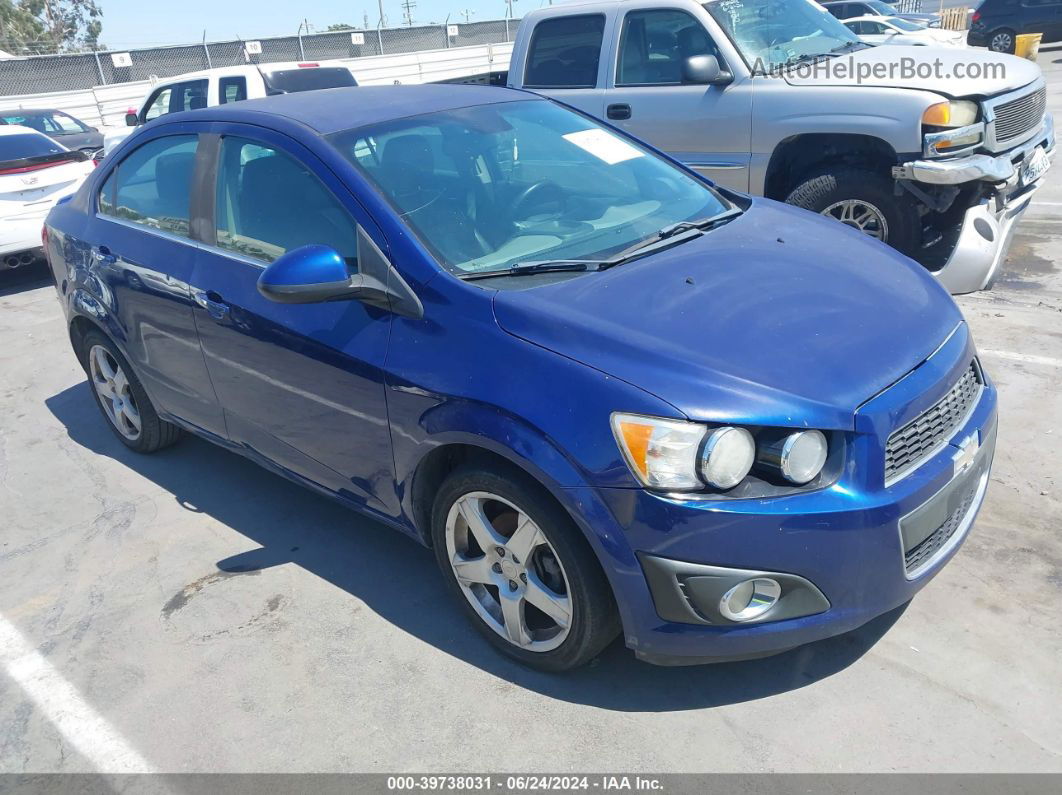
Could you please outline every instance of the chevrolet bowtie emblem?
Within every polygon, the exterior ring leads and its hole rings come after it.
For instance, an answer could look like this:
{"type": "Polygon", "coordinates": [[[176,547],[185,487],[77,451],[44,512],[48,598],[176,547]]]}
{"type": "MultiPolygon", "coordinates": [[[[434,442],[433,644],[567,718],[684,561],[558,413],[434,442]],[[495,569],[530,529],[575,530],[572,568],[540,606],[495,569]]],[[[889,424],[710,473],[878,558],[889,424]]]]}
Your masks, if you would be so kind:
{"type": "Polygon", "coordinates": [[[972,434],[959,445],[960,449],[953,457],[954,469],[953,478],[967,471],[973,464],[976,458],[979,448],[978,433],[972,434]]]}

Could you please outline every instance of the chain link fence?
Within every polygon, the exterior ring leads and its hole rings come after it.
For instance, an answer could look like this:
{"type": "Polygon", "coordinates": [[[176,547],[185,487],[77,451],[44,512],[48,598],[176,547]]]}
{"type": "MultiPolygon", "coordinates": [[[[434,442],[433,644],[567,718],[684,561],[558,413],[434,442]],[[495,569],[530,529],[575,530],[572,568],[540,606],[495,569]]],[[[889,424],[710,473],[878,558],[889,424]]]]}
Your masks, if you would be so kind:
{"type": "Polygon", "coordinates": [[[314,61],[417,52],[465,46],[509,42],[516,31],[517,20],[491,20],[447,25],[432,25],[343,31],[237,41],[207,42],[202,44],[138,49],[119,52],[105,51],[83,54],[17,57],[0,61],[0,97],[75,90],[147,80],[153,77],[163,78],[204,69],[248,63],[267,63],[293,61],[314,61]]]}

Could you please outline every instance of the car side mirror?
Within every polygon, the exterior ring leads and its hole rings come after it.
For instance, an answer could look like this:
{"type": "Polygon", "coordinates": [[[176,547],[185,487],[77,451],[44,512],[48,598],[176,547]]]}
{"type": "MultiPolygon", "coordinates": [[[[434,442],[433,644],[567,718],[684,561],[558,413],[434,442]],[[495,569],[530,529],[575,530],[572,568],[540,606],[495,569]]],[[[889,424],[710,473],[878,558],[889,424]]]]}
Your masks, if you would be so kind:
{"type": "Polygon", "coordinates": [[[257,282],[258,292],[272,301],[292,304],[313,303],[341,300],[354,300],[408,317],[423,317],[423,307],[416,295],[390,263],[387,257],[364,230],[358,227],[358,266],[353,270],[336,250],[326,245],[310,244],[284,253],[263,271],[257,282]]]}
{"type": "Polygon", "coordinates": [[[722,69],[716,56],[710,55],[694,55],[686,58],[683,62],[683,82],[690,84],[701,84],[721,86],[727,85],[733,81],[733,75],[729,72],[722,69]]]}
{"type": "Polygon", "coordinates": [[[138,126],[139,122],[139,118],[137,114],[133,112],[130,112],[125,115],[125,121],[126,125],[130,127],[134,127],[138,126]]]}
{"type": "Polygon", "coordinates": [[[289,251],[280,256],[263,271],[257,283],[260,293],[269,299],[281,303],[310,303],[366,297],[370,293],[386,294],[385,286],[370,277],[357,273],[353,273],[345,261],[335,249],[325,245],[310,244],[289,251]]]}

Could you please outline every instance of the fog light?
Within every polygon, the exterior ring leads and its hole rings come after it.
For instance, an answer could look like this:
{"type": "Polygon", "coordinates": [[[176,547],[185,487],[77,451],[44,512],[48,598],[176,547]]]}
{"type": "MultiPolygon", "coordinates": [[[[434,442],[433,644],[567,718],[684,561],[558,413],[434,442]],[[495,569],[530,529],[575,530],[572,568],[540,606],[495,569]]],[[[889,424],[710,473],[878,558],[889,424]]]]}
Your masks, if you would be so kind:
{"type": "Polygon", "coordinates": [[[724,594],[720,601],[719,608],[721,615],[734,622],[746,622],[764,616],[777,602],[781,593],[781,588],[778,582],[769,578],[757,578],[744,581],[734,586],[724,594]]]}

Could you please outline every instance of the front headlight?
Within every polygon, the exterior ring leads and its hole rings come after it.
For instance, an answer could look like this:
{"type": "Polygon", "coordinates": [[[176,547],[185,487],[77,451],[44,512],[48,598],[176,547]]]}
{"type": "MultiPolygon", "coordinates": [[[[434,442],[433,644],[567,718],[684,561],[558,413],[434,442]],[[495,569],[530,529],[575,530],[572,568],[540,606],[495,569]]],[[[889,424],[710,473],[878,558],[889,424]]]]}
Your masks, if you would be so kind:
{"type": "Polygon", "coordinates": [[[977,103],[967,100],[954,100],[933,104],[923,112],[922,123],[929,126],[944,128],[953,128],[969,126],[976,122],[979,112],[977,103]]]}
{"type": "Polygon", "coordinates": [[[816,480],[825,467],[829,452],[827,437],[819,430],[792,430],[730,426],[710,427],[699,423],[615,412],[612,416],[612,429],[625,461],[637,479],[648,488],[665,491],[698,491],[706,486],[719,491],[727,491],[746,481],[754,467],[771,482],[781,479],[795,486],[804,486],[816,480]]]}

